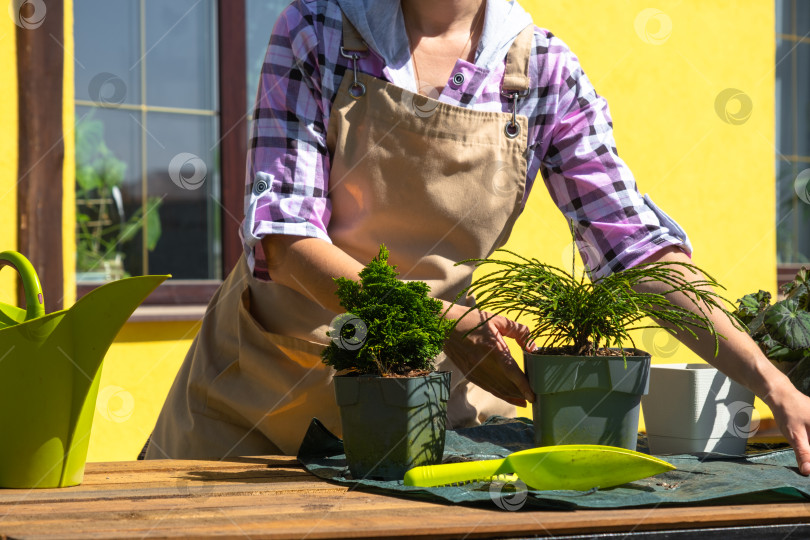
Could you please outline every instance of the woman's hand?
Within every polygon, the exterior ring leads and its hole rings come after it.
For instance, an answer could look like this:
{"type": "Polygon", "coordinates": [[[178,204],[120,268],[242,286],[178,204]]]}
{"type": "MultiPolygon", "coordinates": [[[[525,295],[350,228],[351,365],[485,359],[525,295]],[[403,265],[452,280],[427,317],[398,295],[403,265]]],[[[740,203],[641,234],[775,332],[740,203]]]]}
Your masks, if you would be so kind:
{"type": "Polygon", "coordinates": [[[468,380],[488,391],[497,397],[517,406],[526,406],[526,401],[534,402],[535,397],[525,375],[511,355],[504,337],[515,339],[524,348],[533,350],[534,346],[529,343],[529,328],[502,316],[474,310],[463,316],[469,308],[455,304],[448,311],[447,317],[458,321],[445,346],[445,353],[466,376],[468,380]]]}
{"type": "Polygon", "coordinates": [[[800,392],[785,378],[777,388],[763,398],[770,408],[781,431],[793,448],[800,473],[806,476],[810,475],[810,398],[800,392]]]}
{"type": "MultiPolygon", "coordinates": [[[[715,355],[715,339],[704,330],[696,329],[697,338],[685,332],[681,332],[661,321],[656,321],[669,328],[677,338],[709,363],[739,383],[751,390],[769,406],[782,433],[793,447],[801,474],[810,475],[810,398],[798,391],[784,374],[771,363],[747,333],[732,323],[729,318],[717,310],[709,311],[709,316],[718,334],[725,337],[719,340],[719,354],[715,355]]],[[[642,262],[675,262],[690,263],[690,259],[676,248],[667,248],[642,262]]],[[[694,311],[694,301],[682,293],[668,295],[669,299],[682,307],[694,311]]],[[[636,286],[637,290],[661,294],[666,291],[666,285],[651,282],[636,286]]],[[[695,279],[702,278],[694,273],[695,279]]]]}

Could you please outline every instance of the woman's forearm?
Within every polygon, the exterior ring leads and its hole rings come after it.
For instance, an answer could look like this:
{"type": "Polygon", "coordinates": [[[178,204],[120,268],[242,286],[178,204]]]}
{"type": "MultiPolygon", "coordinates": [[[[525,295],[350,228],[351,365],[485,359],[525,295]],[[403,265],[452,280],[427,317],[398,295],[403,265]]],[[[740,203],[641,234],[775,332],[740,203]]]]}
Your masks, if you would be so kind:
{"type": "Polygon", "coordinates": [[[335,293],[337,288],[333,278],[342,277],[357,280],[363,265],[336,246],[318,238],[283,235],[269,235],[262,238],[262,244],[267,260],[269,274],[272,280],[289,287],[313,300],[325,308],[338,313],[343,311],[335,293]]]}
{"type": "MultiPolygon", "coordinates": [[[[781,389],[791,384],[787,377],[771,364],[756,344],[747,333],[735,326],[723,312],[716,310],[707,313],[717,333],[723,336],[719,340],[719,350],[715,356],[715,338],[706,330],[692,328],[697,337],[670,327],[676,337],[703,359],[733,379],[751,390],[770,406],[774,398],[778,399],[781,389]]],[[[689,257],[677,249],[672,248],[658,253],[644,262],[672,262],[691,263],[689,257]]],[[[693,302],[683,293],[667,295],[670,301],[686,309],[695,310],[693,302]]],[[[668,287],[662,283],[647,283],[637,287],[638,291],[652,293],[663,293],[668,287]]],[[[702,279],[702,275],[694,274],[695,280],[702,279]]]]}

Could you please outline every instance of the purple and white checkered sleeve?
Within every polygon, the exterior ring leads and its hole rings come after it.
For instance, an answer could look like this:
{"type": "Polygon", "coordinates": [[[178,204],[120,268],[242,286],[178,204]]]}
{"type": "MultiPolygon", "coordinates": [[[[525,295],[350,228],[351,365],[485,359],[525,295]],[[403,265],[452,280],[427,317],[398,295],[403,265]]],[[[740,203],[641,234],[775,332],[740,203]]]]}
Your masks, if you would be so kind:
{"type": "Polygon", "coordinates": [[[575,56],[562,41],[552,35],[548,43],[549,53],[541,85],[547,84],[551,93],[557,96],[556,103],[550,105],[553,118],[545,128],[541,173],[551,196],[565,217],[572,223],[580,253],[594,279],[634,266],[664,247],[676,246],[691,255],[691,247],[687,235],[679,225],[653,204],[649,197],[640,195],[631,171],[618,155],[612,130],[613,126],[606,100],[597,94],[575,56]]]}
{"type": "Polygon", "coordinates": [[[246,169],[245,218],[242,224],[241,233],[250,268],[254,267],[253,249],[264,235],[281,234],[321,238],[330,241],[326,231],[331,211],[330,202],[327,197],[329,161],[318,71],[318,38],[314,21],[293,4],[283,12],[273,29],[263,66],[256,101],[246,169]]]}

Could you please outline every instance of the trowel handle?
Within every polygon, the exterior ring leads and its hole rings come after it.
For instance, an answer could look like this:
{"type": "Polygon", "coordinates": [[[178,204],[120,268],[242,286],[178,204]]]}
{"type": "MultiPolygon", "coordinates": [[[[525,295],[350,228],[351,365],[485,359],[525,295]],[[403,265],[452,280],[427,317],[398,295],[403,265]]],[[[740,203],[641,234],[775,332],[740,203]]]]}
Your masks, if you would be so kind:
{"type": "Polygon", "coordinates": [[[15,251],[5,251],[0,254],[0,269],[4,266],[10,266],[16,269],[21,278],[25,295],[26,307],[26,321],[36,318],[41,317],[45,315],[44,299],[41,285],[36,272],[33,266],[28,259],[21,254],[15,251]]]}
{"type": "Polygon", "coordinates": [[[406,472],[403,480],[405,486],[415,486],[428,487],[452,485],[478,481],[487,481],[499,473],[499,469],[504,463],[505,459],[494,459],[433,465],[419,466],[412,468],[406,472]]]}

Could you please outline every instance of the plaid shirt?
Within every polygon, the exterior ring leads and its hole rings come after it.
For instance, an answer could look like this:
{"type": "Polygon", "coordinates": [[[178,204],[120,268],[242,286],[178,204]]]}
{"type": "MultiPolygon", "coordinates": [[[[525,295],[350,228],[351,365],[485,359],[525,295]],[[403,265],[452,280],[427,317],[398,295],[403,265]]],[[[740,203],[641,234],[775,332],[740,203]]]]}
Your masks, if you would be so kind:
{"type": "MultiPolygon", "coordinates": [[[[539,171],[550,195],[565,217],[573,222],[580,251],[595,279],[634,265],[660,249],[671,244],[692,253],[685,231],[638,191],[632,174],[617,154],[607,102],[595,91],[571,50],[548,30],[535,28],[533,52],[529,63],[530,93],[518,101],[518,113],[528,118],[528,162],[526,198],[539,171]]],[[[321,238],[329,242],[328,227],[332,207],[328,196],[330,161],[326,140],[331,105],[350,62],[341,56],[342,14],[336,3],[323,0],[298,0],[285,10],[274,27],[262,69],[247,160],[245,216],[241,232],[249,264],[260,277],[266,269],[262,248],[254,249],[262,235],[282,234],[321,238]]],[[[489,70],[459,59],[453,72],[466,75],[459,86],[451,79],[437,100],[453,105],[480,111],[510,112],[510,102],[500,93],[504,62],[489,70]]],[[[359,70],[390,82],[413,85],[410,62],[394,69],[373,52],[358,62],[359,70]]]]}

